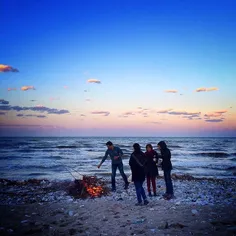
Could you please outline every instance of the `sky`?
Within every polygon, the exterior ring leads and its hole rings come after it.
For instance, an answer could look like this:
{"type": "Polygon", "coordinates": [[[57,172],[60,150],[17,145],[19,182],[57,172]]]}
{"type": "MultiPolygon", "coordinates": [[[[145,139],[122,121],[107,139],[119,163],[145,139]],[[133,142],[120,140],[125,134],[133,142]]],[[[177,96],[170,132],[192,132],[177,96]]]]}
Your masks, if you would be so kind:
{"type": "Polygon", "coordinates": [[[0,136],[110,136],[201,137],[236,137],[236,1],[232,0],[127,0],[66,0],[51,1],[43,0],[0,0],[0,15],[1,26],[0,35],[0,136]]]}

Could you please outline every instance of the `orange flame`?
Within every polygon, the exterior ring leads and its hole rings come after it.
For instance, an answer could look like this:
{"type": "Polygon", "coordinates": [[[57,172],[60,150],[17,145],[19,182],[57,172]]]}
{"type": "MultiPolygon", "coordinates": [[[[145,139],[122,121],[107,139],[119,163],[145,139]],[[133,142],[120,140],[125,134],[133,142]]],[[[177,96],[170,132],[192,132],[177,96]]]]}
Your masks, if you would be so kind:
{"type": "Polygon", "coordinates": [[[87,189],[88,194],[92,197],[99,197],[103,192],[103,188],[100,186],[88,186],[87,189]]]}

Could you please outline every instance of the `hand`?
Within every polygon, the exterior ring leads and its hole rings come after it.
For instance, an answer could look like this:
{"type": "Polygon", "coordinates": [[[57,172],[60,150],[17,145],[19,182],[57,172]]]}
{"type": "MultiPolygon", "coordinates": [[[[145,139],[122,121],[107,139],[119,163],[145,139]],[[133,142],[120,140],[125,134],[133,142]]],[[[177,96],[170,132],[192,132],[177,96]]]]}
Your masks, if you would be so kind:
{"type": "Polygon", "coordinates": [[[101,164],[100,164],[97,166],[98,170],[101,166],[101,164]]]}
{"type": "Polygon", "coordinates": [[[155,158],[153,158],[153,161],[156,162],[158,160],[155,158]]]}
{"type": "Polygon", "coordinates": [[[119,157],[120,156],[114,156],[114,160],[117,160],[119,157]]]}

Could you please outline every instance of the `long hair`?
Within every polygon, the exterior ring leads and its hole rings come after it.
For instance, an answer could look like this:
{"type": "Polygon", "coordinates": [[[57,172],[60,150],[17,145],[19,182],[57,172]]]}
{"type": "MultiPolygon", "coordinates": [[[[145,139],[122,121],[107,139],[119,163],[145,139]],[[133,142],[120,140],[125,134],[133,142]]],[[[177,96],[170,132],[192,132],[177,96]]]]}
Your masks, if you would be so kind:
{"type": "Polygon", "coordinates": [[[139,144],[137,143],[136,142],[133,146],[135,154],[136,153],[140,153],[141,152],[141,148],[139,144]]]}
{"type": "Polygon", "coordinates": [[[147,144],[146,147],[146,151],[148,147],[152,149],[150,150],[153,150],[153,146],[151,144],[147,144]]]}

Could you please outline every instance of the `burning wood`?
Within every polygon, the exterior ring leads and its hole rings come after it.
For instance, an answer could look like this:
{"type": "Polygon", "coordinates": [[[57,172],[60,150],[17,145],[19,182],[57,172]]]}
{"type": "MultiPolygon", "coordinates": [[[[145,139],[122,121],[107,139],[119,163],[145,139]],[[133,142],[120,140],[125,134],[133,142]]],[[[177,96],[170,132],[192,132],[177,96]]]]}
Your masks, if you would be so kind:
{"type": "Polygon", "coordinates": [[[94,176],[83,176],[83,179],[81,180],[75,179],[73,183],[69,186],[68,190],[70,195],[71,195],[75,198],[85,198],[90,197],[94,198],[96,197],[100,197],[109,193],[109,189],[107,187],[105,182],[98,178],[94,176]]]}

